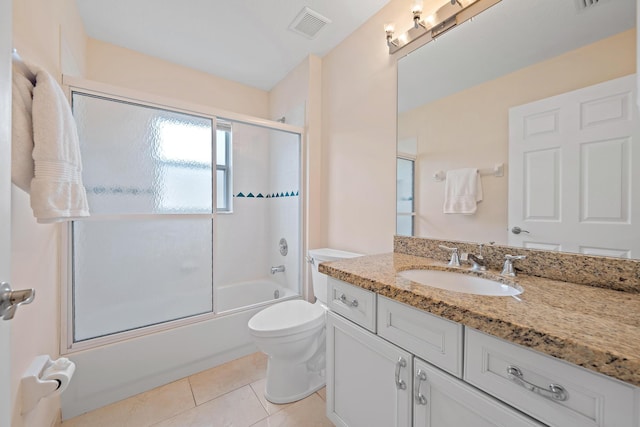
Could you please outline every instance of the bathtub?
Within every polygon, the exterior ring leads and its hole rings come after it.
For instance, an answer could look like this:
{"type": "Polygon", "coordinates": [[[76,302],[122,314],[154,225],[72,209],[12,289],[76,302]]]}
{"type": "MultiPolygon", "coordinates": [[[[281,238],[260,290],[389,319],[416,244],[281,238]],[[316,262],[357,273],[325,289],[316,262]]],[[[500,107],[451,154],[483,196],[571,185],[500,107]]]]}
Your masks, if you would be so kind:
{"type": "Polygon", "coordinates": [[[297,295],[291,289],[285,288],[273,281],[267,280],[255,280],[220,286],[215,290],[216,312],[221,313],[240,308],[244,309],[260,305],[266,305],[281,299],[288,299],[297,295]]]}
{"type": "Polygon", "coordinates": [[[248,331],[247,324],[250,318],[266,306],[284,299],[290,299],[298,296],[295,292],[267,279],[221,286],[215,290],[217,315],[202,321],[172,328],[103,346],[71,353],[65,356],[76,363],[76,370],[67,390],[61,395],[63,419],[68,419],[83,413],[188,376],[254,352],[258,351],[248,331]],[[276,290],[280,297],[273,298],[276,290]]]}

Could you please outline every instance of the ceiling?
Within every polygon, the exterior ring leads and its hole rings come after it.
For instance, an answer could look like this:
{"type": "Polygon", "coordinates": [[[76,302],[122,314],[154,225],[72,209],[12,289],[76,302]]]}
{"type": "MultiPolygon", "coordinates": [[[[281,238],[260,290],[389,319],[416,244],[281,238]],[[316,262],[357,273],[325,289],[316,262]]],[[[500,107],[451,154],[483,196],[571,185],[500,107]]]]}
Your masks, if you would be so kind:
{"type": "Polygon", "coordinates": [[[579,8],[577,0],[504,0],[474,18],[474,20],[463,24],[401,59],[398,66],[398,111],[404,112],[487,81],[629,29],[635,26],[635,0],[601,0],[595,5],[585,9],[579,8]]]}
{"type": "Polygon", "coordinates": [[[310,54],[322,57],[387,4],[389,0],[146,0],[76,0],[88,36],[168,61],[264,90],[271,89],[310,54]],[[319,31],[313,40],[287,29],[305,5],[332,21],[319,31]]]}

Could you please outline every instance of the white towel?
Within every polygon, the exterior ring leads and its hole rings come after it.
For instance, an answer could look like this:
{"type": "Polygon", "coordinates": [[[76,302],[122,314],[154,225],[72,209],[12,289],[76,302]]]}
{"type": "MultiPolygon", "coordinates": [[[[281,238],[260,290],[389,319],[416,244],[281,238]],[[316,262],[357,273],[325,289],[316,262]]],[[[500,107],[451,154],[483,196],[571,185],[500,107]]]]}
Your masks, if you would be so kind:
{"type": "Polygon", "coordinates": [[[34,172],[34,164],[32,155],[33,149],[32,101],[33,93],[33,84],[20,72],[19,68],[14,66],[12,78],[12,149],[11,153],[12,161],[11,170],[12,182],[28,193],[30,192],[30,187],[34,172]]]}
{"type": "Polygon", "coordinates": [[[29,186],[25,183],[30,172],[25,153],[29,147],[29,120],[32,128],[32,149],[33,178],[30,183],[31,205],[35,216],[40,223],[56,222],[89,216],[86,192],[82,182],[81,172],[82,168],[77,130],[69,104],[62,90],[52,76],[43,70],[30,67],[36,76],[36,84],[32,89],[33,97],[30,109],[27,97],[29,81],[21,75],[14,79],[14,86],[18,86],[17,93],[14,97],[14,122],[16,129],[14,144],[20,146],[16,163],[12,168],[16,168],[14,183],[24,189],[29,191],[29,186]]]}
{"type": "Polygon", "coordinates": [[[443,208],[443,212],[447,214],[474,214],[477,209],[477,203],[482,201],[483,197],[481,181],[477,168],[467,168],[448,171],[446,175],[444,204],[443,208]]]}

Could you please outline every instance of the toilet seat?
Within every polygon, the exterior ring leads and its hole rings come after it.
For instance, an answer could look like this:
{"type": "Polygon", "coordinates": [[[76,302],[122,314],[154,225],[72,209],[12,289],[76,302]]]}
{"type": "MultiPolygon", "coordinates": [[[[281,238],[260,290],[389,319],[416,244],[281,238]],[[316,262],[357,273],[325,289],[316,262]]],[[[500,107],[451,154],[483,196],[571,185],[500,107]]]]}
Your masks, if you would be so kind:
{"type": "Polygon", "coordinates": [[[326,311],[320,304],[312,304],[303,300],[291,300],[281,302],[265,309],[253,316],[249,321],[248,326],[252,335],[260,337],[271,337],[286,336],[315,329],[324,324],[326,311]]]}

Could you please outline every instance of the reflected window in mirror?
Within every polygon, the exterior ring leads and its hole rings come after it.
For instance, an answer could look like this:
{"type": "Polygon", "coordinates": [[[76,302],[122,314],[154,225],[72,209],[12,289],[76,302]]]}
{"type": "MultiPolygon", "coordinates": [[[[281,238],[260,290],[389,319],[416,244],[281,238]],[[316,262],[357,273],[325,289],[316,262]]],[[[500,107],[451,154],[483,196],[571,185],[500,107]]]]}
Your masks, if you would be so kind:
{"type": "Polygon", "coordinates": [[[415,158],[408,156],[402,157],[398,155],[397,162],[397,211],[396,234],[404,236],[413,236],[414,232],[414,225],[415,211],[414,207],[415,181],[415,158]]]}

